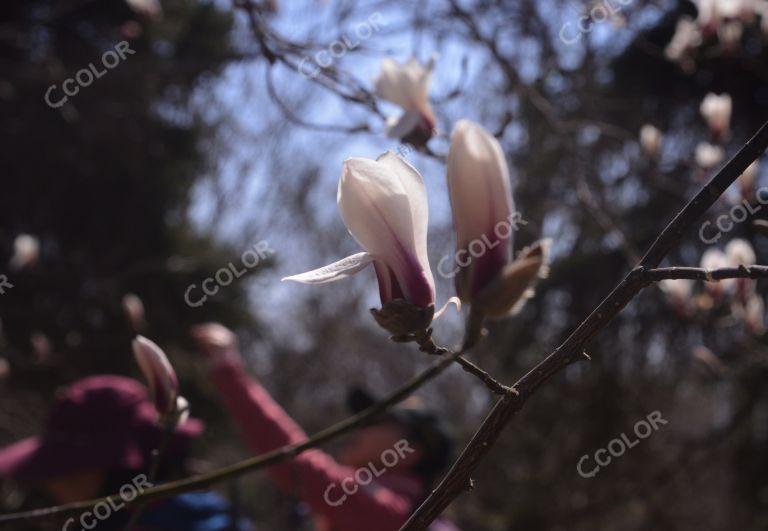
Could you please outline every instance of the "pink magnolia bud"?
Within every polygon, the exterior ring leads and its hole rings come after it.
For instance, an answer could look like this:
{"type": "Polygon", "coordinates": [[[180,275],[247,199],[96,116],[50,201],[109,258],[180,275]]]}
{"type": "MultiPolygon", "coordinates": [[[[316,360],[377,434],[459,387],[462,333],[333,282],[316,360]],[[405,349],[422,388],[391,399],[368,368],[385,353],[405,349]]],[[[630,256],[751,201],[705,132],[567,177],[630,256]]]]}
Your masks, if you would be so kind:
{"type": "Polygon", "coordinates": [[[514,207],[511,190],[509,169],[499,142],[480,126],[467,120],[461,120],[455,126],[452,134],[448,158],[447,176],[457,242],[457,258],[470,264],[461,268],[456,277],[457,294],[462,301],[471,302],[474,296],[497,276],[510,260],[513,241],[513,231],[510,227],[514,207]]]}
{"type": "Polygon", "coordinates": [[[161,415],[170,414],[176,411],[179,392],[178,381],[174,370],[162,349],[153,342],[142,336],[138,336],[133,340],[132,347],[135,358],[148,384],[151,396],[156,408],[161,415]]]}

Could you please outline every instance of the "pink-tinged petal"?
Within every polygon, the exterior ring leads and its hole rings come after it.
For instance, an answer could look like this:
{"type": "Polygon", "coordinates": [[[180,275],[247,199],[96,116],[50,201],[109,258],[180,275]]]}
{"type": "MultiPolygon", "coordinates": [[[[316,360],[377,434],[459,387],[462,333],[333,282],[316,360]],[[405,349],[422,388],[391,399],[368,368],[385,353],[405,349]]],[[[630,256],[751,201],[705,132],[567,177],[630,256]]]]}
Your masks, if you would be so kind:
{"type": "Polygon", "coordinates": [[[467,253],[471,260],[469,266],[469,294],[459,294],[465,297],[473,295],[498,274],[510,258],[513,239],[513,216],[514,206],[511,192],[510,173],[500,143],[480,126],[466,120],[461,120],[456,125],[452,134],[448,160],[448,182],[458,249],[467,253]]]}
{"type": "Polygon", "coordinates": [[[374,81],[374,90],[380,97],[397,105],[406,111],[417,109],[424,111],[429,107],[428,96],[434,62],[434,57],[426,65],[422,65],[417,59],[412,58],[404,64],[399,64],[388,57],[382,60],[380,73],[374,81]]]}
{"type": "MultiPolygon", "coordinates": [[[[419,306],[424,307],[434,302],[434,282],[427,258],[426,240],[428,211],[426,193],[423,181],[418,172],[404,161],[392,153],[388,152],[375,161],[367,159],[355,158],[345,161],[339,186],[338,201],[342,219],[355,239],[378,261],[391,270],[393,281],[389,286],[397,286],[405,299],[419,306]]],[[[377,265],[378,278],[389,278],[381,272],[382,267],[377,265]]],[[[383,289],[383,303],[391,289],[383,289]]]]}
{"type": "Polygon", "coordinates": [[[362,252],[350,256],[328,265],[311,271],[283,278],[282,281],[292,281],[307,284],[319,284],[332,282],[347,278],[368,266],[374,259],[368,252],[362,252]]]}
{"type": "Polygon", "coordinates": [[[142,336],[138,336],[133,341],[132,345],[134,356],[148,384],[151,396],[157,410],[162,414],[169,414],[176,410],[179,389],[178,382],[175,372],[162,349],[153,342],[142,336]]]}

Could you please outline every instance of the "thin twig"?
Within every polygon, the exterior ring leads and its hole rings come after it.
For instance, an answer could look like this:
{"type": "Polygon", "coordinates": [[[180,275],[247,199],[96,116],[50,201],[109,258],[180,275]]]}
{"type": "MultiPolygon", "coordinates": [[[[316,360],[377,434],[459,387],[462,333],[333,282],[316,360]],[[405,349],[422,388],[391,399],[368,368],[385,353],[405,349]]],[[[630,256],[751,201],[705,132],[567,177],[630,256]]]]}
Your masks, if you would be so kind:
{"type": "MultiPolygon", "coordinates": [[[[424,371],[383,399],[365,410],[319,432],[301,443],[285,446],[212,472],[177,481],[169,482],[145,490],[130,501],[124,500],[125,506],[152,501],[207,487],[214,483],[260,469],[292,458],[307,450],[324,444],[363,425],[367,422],[408,397],[416,390],[448,368],[464,352],[460,350],[446,354],[424,371]]],[[[0,515],[0,527],[10,528],[8,524],[31,519],[53,516],[69,515],[90,509],[100,503],[109,503],[110,499],[122,499],[118,493],[111,496],[22,512],[0,515]]]]}
{"type": "MultiPolygon", "coordinates": [[[[148,483],[153,485],[157,477],[159,468],[167,450],[169,443],[173,436],[180,417],[186,412],[186,408],[184,411],[178,411],[169,416],[171,418],[163,418],[164,425],[163,434],[159,445],[152,453],[150,466],[148,474],[148,483]]],[[[134,511],[124,529],[124,531],[130,531],[134,528],[136,523],[142,515],[145,505],[141,503],[134,511]]]]}
{"type": "Polygon", "coordinates": [[[747,266],[742,265],[737,267],[723,268],[712,270],[690,267],[675,267],[648,269],[643,272],[643,278],[650,282],[660,281],[666,279],[687,279],[709,281],[716,281],[733,278],[742,278],[759,279],[768,277],[768,266],[759,265],[747,266]]]}
{"type": "Polygon", "coordinates": [[[474,486],[471,475],[490,450],[507,424],[533,393],[550,378],[567,366],[581,359],[584,346],[614,318],[647,284],[644,274],[647,269],[655,268],[696,220],[700,218],[749,165],[763,153],[768,145],[768,122],[765,122],[755,135],[739,151],[684,207],[665,228],[647,251],[640,264],[630,272],[564,342],[513,386],[520,393],[516,395],[511,394],[500,398],[442,481],[399,531],[423,531],[457,497],[474,486]]]}

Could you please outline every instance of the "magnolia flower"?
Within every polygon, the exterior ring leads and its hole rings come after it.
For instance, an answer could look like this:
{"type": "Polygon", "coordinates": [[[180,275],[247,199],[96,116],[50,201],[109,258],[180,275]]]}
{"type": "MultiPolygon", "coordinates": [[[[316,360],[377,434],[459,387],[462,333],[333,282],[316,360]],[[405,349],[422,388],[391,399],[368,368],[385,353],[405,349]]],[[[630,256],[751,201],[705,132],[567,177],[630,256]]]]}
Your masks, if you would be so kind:
{"type": "Polygon", "coordinates": [[[757,176],[759,164],[757,160],[756,160],[751,163],[739,177],[738,179],[742,197],[744,199],[751,195],[753,189],[756,176],[757,176]]]}
{"type": "MultiPolygon", "coordinates": [[[[723,268],[731,267],[731,262],[724,252],[717,248],[709,248],[703,253],[700,264],[700,268],[710,271],[723,268]]],[[[707,281],[704,288],[716,299],[720,297],[725,290],[731,291],[735,279],[726,279],[718,281],[707,281]]]]}
{"type": "Polygon", "coordinates": [[[701,142],[696,146],[695,155],[695,160],[697,165],[704,170],[708,170],[719,164],[723,159],[725,155],[724,150],[721,146],[713,145],[705,142],[701,142]]]}
{"type": "Polygon", "coordinates": [[[718,4],[720,0],[697,0],[698,22],[703,32],[707,37],[715,34],[720,21],[720,9],[718,9],[718,4]]]}
{"type": "Polygon", "coordinates": [[[122,305],[123,311],[133,331],[137,332],[142,330],[146,326],[144,306],[142,300],[136,295],[132,293],[128,293],[122,297],[122,305]]]}
{"type": "Polygon", "coordinates": [[[384,306],[400,301],[419,309],[429,309],[428,321],[423,328],[414,324],[414,328],[424,329],[430,322],[435,300],[435,285],[427,255],[427,233],[428,211],[426,191],[421,175],[410,165],[392,152],[387,152],[374,160],[359,158],[347,159],[344,163],[338,189],[337,200],[342,219],[353,237],[366,250],[327,266],[305,273],[282,279],[311,284],[326,283],[346,278],[373,263],[377,276],[381,301],[384,306]]]}
{"type": "Polygon", "coordinates": [[[162,415],[174,414],[177,410],[179,394],[179,386],[175,371],[160,347],[148,339],[139,335],[133,340],[132,345],[134,356],[148,384],[151,398],[158,412],[162,415]]]}
{"type": "Polygon", "coordinates": [[[13,270],[21,270],[36,263],[39,257],[39,241],[36,237],[26,234],[19,234],[14,241],[14,253],[9,262],[9,268],[13,270]]]}
{"type": "Polygon", "coordinates": [[[736,49],[740,45],[743,33],[743,26],[741,22],[735,21],[729,21],[719,26],[717,33],[718,33],[718,38],[724,48],[730,51],[736,49]]]}
{"type": "Polygon", "coordinates": [[[720,139],[726,137],[729,131],[732,111],[732,101],[729,94],[717,95],[709,92],[702,101],[700,107],[700,112],[702,116],[706,121],[715,139],[720,139]]]}
{"type": "Polygon", "coordinates": [[[162,7],[160,4],[159,0],[126,0],[126,2],[131,9],[135,12],[146,17],[155,19],[162,17],[162,7]]]}
{"type": "Polygon", "coordinates": [[[436,123],[434,113],[428,101],[428,95],[435,58],[433,57],[426,65],[422,65],[417,59],[411,58],[406,64],[398,64],[388,57],[382,61],[380,73],[374,81],[374,91],[382,98],[401,107],[404,112],[399,118],[390,118],[387,122],[387,135],[393,138],[400,138],[416,144],[423,144],[432,136],[436,123]]]}
{"type": "Polygon", "coordinates": [[[646,155],[653,159],[657,158],[659,154],[662,141],[662,135],[661,131],[652,125],[648,124],[644,124],[640,131],[640,144],[643,151],[646,155]]]}
{"type": "Polygon", "coordinates": [[[702,40],[701,32],[698,25],[693,19],[684,16],[679,19],[673,37],[665,49],[665,53],[666,57],[675,62],[681,62],[690,52],[701,44],[702,40]]]}
{"type": "MultiPolygon", "coordinates": [[[[745,239],[738,238],[732,240],[726,245],[725,254],[730,267],[751,266],[756,264],[756,256],[751,244],[745,239]]],[[[755,289],[755,283],[752,279],[744,278],[729,279],[729,281],[735,288],[735,295],[738,300],[745,301],[755,289]]]]}
{"type": "Polygon", "coordinates": [[[725,254],[732,267],[737,267],[741,265],[748,266],[756,265],[756,256],[752,246],[747,240],[741,238],[737,238],[732,240],[726,245],[725,254]]]}
{"type": "Polygon", "coordinates": [[[660,288],[665,294],[669,303],[678,315],[684,315],[688,314],[691,307],[691,297],[694,281],[687,279],[663,279],[658,284],[660,288]]]}
{"type": "Polygon", "coordinates": [[[516,217],[512,198],[509,169],[499,142],[479,125],[462,119],[455,126],[452,134],[448,158],[448,182],[457,242],[457,263],[462,264],[458,259],[463,254],[467,261],[457,272],[455,279],[457,294],[462,301],[471,303],[485,315],[492,317],[500,317],[508,314],[517,308],[516,304],[529,294],[529,287],[545,270],[544,262],[548,244],[543,242],[523,251],[517,261],[510,263],[516,217]]]}
{"type": "Polygon", "coordinates": [[[764,302],[761,296],[755,293],[753,293],[746,302],[744,313],[744,321],[748,331],[753,335],[760,336],[765,333],[764,314],[764,302]]]}

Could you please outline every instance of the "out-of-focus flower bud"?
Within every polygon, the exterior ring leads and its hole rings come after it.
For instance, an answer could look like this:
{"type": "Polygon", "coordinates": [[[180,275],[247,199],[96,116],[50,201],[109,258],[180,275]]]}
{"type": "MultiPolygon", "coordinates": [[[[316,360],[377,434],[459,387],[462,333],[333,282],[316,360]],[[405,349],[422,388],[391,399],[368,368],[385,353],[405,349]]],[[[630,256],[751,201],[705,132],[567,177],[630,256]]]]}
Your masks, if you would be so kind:
{"type": "Polygon", "coordinates": [[[387,132],[390,137],[399,138],[406,142],[416,145],[424,145],[433,135],[436,123],[434,113],[429,103],[428,96],[435,59],[434,56],[425,66],[416,59],[412,58],[404,64],[399,64],[387,57],[382,61],[380,73],[374,81],[375,92],[382,98],[401,107],[404,112],[399,118],[388,119],[387,132]]]}
{"type": "Polygon", "coordinates": [[[715,140],[727,138],[730,129],[730,125],[732,109],[732,103],[731,96],[727,94],[718,95],[713,93],[708,93],[703,100],[700,106],[700,111],[702,116],[706,121],[715,140]]]}
{"type": "Polygon", "coordinates": [[[133,341],[132,345],[134,356],[147,382],[150,391],[150,395],[158,412],[162,415],[167,415],[175,413],[177,409],[177,400],[179,396],[179,387],[176,374],[162,349],[152,341],[142,336],[137,336],[133,341]]]}
{"type": "Polygon", "coordinates": [[[39,257],[39,240],[34,236],[26,234],[19,234],[14,241],[14,253],[9,263],[10,270],[20,270],[35,264],[39,257]]]}
{"type": "Polygon", "coordinates": [[[657,159],[659,155],[663,137],[661,131],[652,125],[646,124],[642,126],[640,133],[640,144],[643,151],[646,155],[652,159],[657,159]]]}
{"type": "Polygon", "coordinates": [[[692,300],[691,298],[694,281],[687,279],[663,279],[658,283],[660,288],[666,296],[669,303],[673,309],[678,315],[685,316],[689,314],[692,308],[692,300]]]}
{"type": "Polygon", "coordinates": [[[704,142],[697,144],[695,152],[695,160],[697,165],[703,170],[708,171],[721,163],[725,155],[724,150],[721,146],[714,145],[704,142]]]}
{"type": "Polygon", "coordinates": [[[122,307],[127,320],[129,323],[133,331],[137,333],[142,331],[146,326],[144,307],[142,300],[136,295],[132,293],[128,293],[122,297],[122,307]]]}

